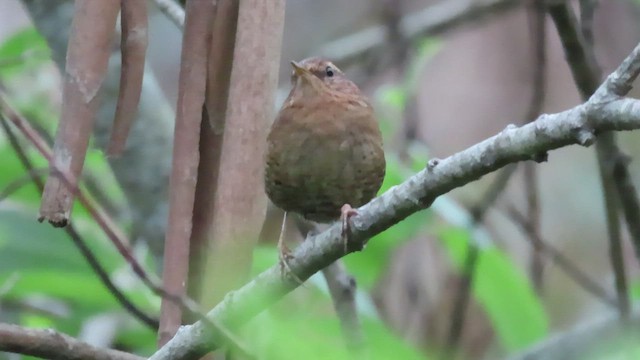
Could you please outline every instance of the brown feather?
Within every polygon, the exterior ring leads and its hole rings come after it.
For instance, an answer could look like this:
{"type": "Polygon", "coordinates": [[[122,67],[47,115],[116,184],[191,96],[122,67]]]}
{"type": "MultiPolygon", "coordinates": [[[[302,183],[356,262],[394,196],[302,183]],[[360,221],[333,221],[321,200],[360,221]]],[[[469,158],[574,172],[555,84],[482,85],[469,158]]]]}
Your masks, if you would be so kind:
{"type": "Polygon", "coordinates": [[[385,163],[382,139],[372,107],[356,86],[328,61],[314,58],[300,62],[315,79],[300,79],[294,75],[294,87],[279,113],[269,133],[266,159],[265,180],[267,194],[274,204],[284,210],[299,213],[311,221],[328,222],[338,219],[343,204],[359,207],[372,199],[380,188],[385,174],[385,163]],[[318,72],[325,72],[328,65],[333,69],[333,76],[323,78],[318,72]]]}

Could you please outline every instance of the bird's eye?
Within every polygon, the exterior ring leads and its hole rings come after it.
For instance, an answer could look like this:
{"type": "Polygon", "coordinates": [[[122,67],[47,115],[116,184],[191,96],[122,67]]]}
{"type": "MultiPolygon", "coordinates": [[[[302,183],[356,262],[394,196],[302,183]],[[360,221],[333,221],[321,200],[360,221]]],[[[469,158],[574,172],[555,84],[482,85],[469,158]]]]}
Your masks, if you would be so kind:
{"type": "Polygon", "coordinates": [[[334,76],[334,72],[331,66],[327,66],[325,70],[325,73],[327,77],[332,77],[334,76]]]}

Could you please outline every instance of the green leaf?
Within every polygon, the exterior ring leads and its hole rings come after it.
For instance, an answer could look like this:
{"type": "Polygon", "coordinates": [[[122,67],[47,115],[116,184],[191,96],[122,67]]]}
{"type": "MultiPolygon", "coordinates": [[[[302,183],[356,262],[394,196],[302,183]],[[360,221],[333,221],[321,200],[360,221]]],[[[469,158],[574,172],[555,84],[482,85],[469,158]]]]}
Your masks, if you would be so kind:
{"type": "Polygon", "coordinates": [[[252,271],[251,270],[252,277],[257,275],[261,273],[269,268],[278,262],[278,251],[275,246],[267,245],[259,245],[254,248],[253,254],[252,271]]]}
{"type": "MultiPolygon", "coordinates": [[[[121,307],[90,267],[85,259],[63,230],[54,228],[47,224],[38,224],[29,212],[21,212],[13,210],[0,210],[0,285],[12,277],[16,281],[5,295],[7,298],[20,299],[36,294],[43,295],[74,303],[76,307],[82,307],[94,312],[109,310],[121,310],[121,307]]],[[[107,272],[120,266],[124,263],[117,252],[106,241],[97,241],[82,232],[89,248],[99,256],[99,261],[107,272]]],[[[126,291],[122,289],[133,302],[149,308],[148,290],[142,287],[126,291]]]]}
{"type": "Polygon", "coordinates": [[[407,95],[405,90],[398,86],[390,86],[380,89],[379,94],[380,102],[385,105],[390,106],[396,110],[401,111],[405,108],[407,99],[407,95]]]}
{"type": "MultiPolygon", "coordinates": [[[[346,349],[345,340],[338,317],[334,313],[330,298],[326,296],[318,297],[319,293],[306,294],[311,297],[304,300],[309,306],[299,306],[292,309],[291,305],[277,306],[258,318],[254,320],[254,324],[243,337],[248,338],[251,343],[256,344],[262,343],[263,347],[258,350],[264,359],[276,359],[280,360],[295,359],[305,359],[309,360],[320,359],[352,359],[353,357],[346,349]]],[[[383,323],[376,318],[364,317],[361,322],[365,345],[372,360],[401,359],[424,359],[424,355],[404,340],[400,338],[383,323]]]]}
{"type": "Polygon", "coordinates": [[[418,39],[416,46],[416,55],[412,58],[405,75],[405,82],[404,87],[406,92],[410,94],[415,94],[418,86],[421,79],[420,74],[426,62],[436,54],[442,47],[442,42],[437,39],[429,37],[418,39]]]}
{"type": "Polygon", "coordinates": [[[15,33],[0,45],[0,76],[8,76],[30,69],[34,68],[42,64],[50,58],[50,52],[46,42],[34,27],[29,27],[15,33]]]}
{"type": "MultiPolygon", "coordinates": [[[[24,180],[23,185],[20,189],[11,194],[5,201],[9,200],[31,205],[36,206],[39,202],[41,197],[39,191],[28,177],[25,177],[27,174],[25,170],[8,141],[2,142],[0,139],[0,170],[0,191],[4,191],[6,186],[20,180],[24,180]]],[[[33,152],[29,151],[30,158],[36,168],[44,168],[47,162],[39,156],[33,156],[33,152]]]]}
{"type": "MultiPolygon", "coordinates": [[[[519,269],[507,255],[497,248],[493,247],[480,248],[473,284],[473,294],[476,300],[482,305],[490,320],[504,348],[509,351],[521,349],[542,339],[548,334],[549,321],[543,306],[526,275],[519,269]]],[[[459,228],[448,228],[440,232],[441,240],[456,267],[461,269],[465,260],[471,236],[467,230],[459,228]]]]}
{"type": "Polygon", "coordinates": [[[370,349],[372,359],[401,359],[405,360],[416,359],[425,359],[424,353],[423,355],[414,347],[409,344],[404,340],[400,338],[389,329],[388,326],[376,319],[364,317],[362,321],[366,344],[370,349]]]}

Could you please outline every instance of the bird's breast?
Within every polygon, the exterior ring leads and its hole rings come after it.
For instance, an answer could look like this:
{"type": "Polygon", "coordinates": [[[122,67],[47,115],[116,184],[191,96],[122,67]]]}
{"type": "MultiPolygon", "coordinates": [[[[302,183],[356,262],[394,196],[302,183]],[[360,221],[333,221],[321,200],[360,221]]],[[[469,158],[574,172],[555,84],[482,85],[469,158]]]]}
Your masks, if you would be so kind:
{"type": "Polygon", "coordinates": [[[327,221],[338,216],[340,207],[346,203],[356,206],[364,204],[374,197],[381,185],[384,174],[385,165],[381,134],[371,108],[366,102],[354,100],[334,103],[330,106],[324,102],[308,103],[303,106],[296,106],[295,102],[282,109],[269,134],[265,180],[268,195],[275,204],[287,211],[295,211],[315,221],[327,221]]]}

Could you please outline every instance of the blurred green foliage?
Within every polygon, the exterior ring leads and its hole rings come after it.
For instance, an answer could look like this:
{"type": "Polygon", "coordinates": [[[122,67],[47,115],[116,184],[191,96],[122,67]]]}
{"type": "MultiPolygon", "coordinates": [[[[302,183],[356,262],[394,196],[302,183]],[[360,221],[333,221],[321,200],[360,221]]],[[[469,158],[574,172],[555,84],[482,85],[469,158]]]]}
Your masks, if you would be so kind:
{"type": "MultiPolygon", "coordinates": [[[[526,276],[502,250],[492,246],[480,247],[474,275],[472,292],[477,301],[483,306],[492,323],[502,345],[509,351],[519,350],[544,338],[548,332],[548,321],[546,313],[529,280],[526,276]]],[[[457,270],[462,272],[472,239],[470,231],[464,228],[448,227],[440,231],[441,244],[445,247],[457,270]]]]}
{"type": "MultiPolygon", "coordinates": [[[[122,319],[116,342],[140,354],[150,354],[155,347],[155,333],[126,313],[96,275],[64,230],[37,222],[40,195],[4,134],[0,132],[0,191],[15,180],[23,185],[0,203],[0,321],[12,322],[32,327],[51,327],[76,337],[90,319],[101,314],[109,314],[122,319]]],[[[4,91],[11,95],[11,101],[46,138],[55,131],[57,112],[50,96],[52,67],[48,48],[43,38],[31,27],[18,32],[0,45],[0,81],[4,91]]],[[[77,204],[73,211],[73,224],[115,282],[131,301],[150,314],[158,314],[159,300],[132,275],[127,264],[84,209],[77,204]]],[[[85,173],[91,173],[114,201],[121,204],[124,198],[113,178],[108,164],[100,151],[90,150],[85,163],[85,173]]],[[[35,168],[42,169],[48,164],[45,159],[12,127],[35,168]]]]}

